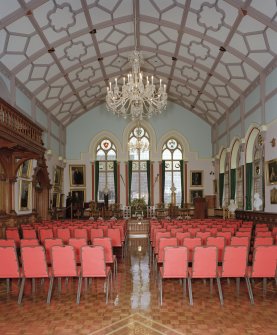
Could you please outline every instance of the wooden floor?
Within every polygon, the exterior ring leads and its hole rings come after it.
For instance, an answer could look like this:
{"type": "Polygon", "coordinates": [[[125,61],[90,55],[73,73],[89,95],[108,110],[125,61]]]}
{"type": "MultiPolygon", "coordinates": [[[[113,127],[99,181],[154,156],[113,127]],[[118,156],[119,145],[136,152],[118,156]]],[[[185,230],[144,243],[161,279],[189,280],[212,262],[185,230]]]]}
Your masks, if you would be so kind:
{"type": "Polygon", "coordinates": [[[114,285],[112,296],[106,306],[103,288],[103,282],[93,282],[86,292],[82,293],[80,306],[76,304],[76,281],[70,281],[68,287],[64,283],[60,294],[56,287],[53,293],[51,304],[46,305],[47,282],[42,287],[37,283],[36,293],[32,295],[29,282],[26,288],[22,305],[17,305],[17,297],[18,291],[17,282],[13,283],[11,292],[7,295],[5,282],[0,283],[0,335],[29,334],[43,335],[58,334],[95,334],[99,335],[110,334],[120,335],[135,334],[155,335],[170,334],[241,335],[249,334],[277,335],[277,289],[273,282],[269,282],[267,296],[263,296],[260,282],[256,282],[254,288],[255,305],[250,304],[245,284],[242,283],[239,297],[235,295],[235,283],[231,281],[230,285],[224,280],[222,284],[225,305],[220,307],[216,286],[211,296],[208,283],[206,286],[202,281],[193,281],[194,306],[189,306],[188,297],[182,299],[182,289],[178,281],[169,281],[164,283],[164,295],[163,306],[159,305],[156,276],[149,262],[147,238],[131,238],[129,242],[128,255],[124,261],[119,260],[119,269],[118,278],[114,285]]]}

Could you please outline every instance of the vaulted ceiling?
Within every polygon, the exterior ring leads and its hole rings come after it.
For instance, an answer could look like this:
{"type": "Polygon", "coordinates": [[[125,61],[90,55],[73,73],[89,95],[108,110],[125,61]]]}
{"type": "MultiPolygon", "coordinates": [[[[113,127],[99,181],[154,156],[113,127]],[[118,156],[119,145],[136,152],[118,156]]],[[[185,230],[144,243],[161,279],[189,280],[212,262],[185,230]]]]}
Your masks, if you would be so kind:
{"type": "Polygon", "coordinates": [[[134,46],[134,31],[136,31],[138,49],[143,51],[145,61],[142,67],[143,72],[162,79],[167,86],[169,99],[185,107],[212,125],[228,110],[270,64],[276,60],[277,48],[277,7],[276,0],[209,0],[205,1],[195,0],[0,0],[0,70],[15,76],[18,85],[27,89],[29,93],[65,126],[81,115],[105,100],[107,82],[117,77],[120,82],[130,68],[128,57],[134,46]],[[135,30],[134,28],[134,13],[137,17],[135,30]]]}

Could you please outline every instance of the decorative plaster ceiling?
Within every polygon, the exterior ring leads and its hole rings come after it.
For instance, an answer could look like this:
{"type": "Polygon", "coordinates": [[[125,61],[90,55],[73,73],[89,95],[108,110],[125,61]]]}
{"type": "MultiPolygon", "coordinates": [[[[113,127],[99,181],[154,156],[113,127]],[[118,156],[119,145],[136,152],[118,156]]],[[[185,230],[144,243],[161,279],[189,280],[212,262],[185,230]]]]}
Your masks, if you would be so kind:
{"type": "Polygon", "coordinates": [[[143,51],[145,62],[143,66],[144,73],[161,78],[168,88],[169,99],[185,107],[212,125],[226,112],[260,75],[264,69],[276,61],[277,45],[277,7],[276,0],[210,0],[204,1],[194,0],[8,0],[0,0],[0,70],[14,76],[18,85],[25,88],[34,97],[65,126],[81,115],[105,100],[107,83],[116,77],[120,80],[129,70],[128,55],[134,48],[134,6],[137,6],[137,33],[138,49],[143,51]]]}

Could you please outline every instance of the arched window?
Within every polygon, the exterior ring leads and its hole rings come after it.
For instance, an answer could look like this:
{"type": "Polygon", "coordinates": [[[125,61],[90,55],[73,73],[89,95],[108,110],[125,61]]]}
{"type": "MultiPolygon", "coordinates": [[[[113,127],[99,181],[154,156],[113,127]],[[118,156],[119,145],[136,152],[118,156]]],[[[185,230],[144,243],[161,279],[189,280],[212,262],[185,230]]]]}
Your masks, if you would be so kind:
{"type": "Polygon", "coordinates": [[[149,187],[150,183],[149,176],[149,166],[150,144],[150,140],[148,132],[140,125],[138,125],[130,132],[128,141],[129,163],[129,188],[130,202],[134,199],[139,199],[143,198],[148,205],[149,195],[149,187]]]}
{"type": "Polygon", "coordinates": [[[256,137],[253,148],[253,177],[254,175],[253,182],[253,194],[257,193],[259,194],[261,199],[265,198],[264,197],[264,167],[264,153],[263,138],[261,134],[258,134],[256,137]]]}
{"type": "Polygon", "coordinates": [[[164,164],[164,203],[168,204],[172,202],[172,186],[176,188],[175,193],[176,191],[176,205],[181,205],[182,199],[182,166],[183,152],[182,147],[175,138],[170,138],[163,146],[162,153],[162,157],[164,164]]]}
{"type": "Polygon", "coordinates": [[[98,168],[98,183],[97,202],[104,202],[104,195],[108,195],[108,201],[111,203],[115,203],[116,199],[115,181],[117,152],[115,146],[109,139],[105,138],[106,139],[101,140],[96,149],[96,159],[99,165],[98,168]]]}

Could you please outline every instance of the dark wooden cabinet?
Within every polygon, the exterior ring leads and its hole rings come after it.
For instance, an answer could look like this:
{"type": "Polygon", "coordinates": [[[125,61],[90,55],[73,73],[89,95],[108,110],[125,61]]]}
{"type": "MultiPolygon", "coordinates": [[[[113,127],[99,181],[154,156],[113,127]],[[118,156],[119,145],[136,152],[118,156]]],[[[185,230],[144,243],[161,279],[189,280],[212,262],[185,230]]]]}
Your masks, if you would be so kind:
{"type": "Polygon", "coordinates": [[[194,218],[201,219],[203,219],[207,217],[207,204],[205,199],[203,198],[195,198],[194,201],[194,218]]]}

